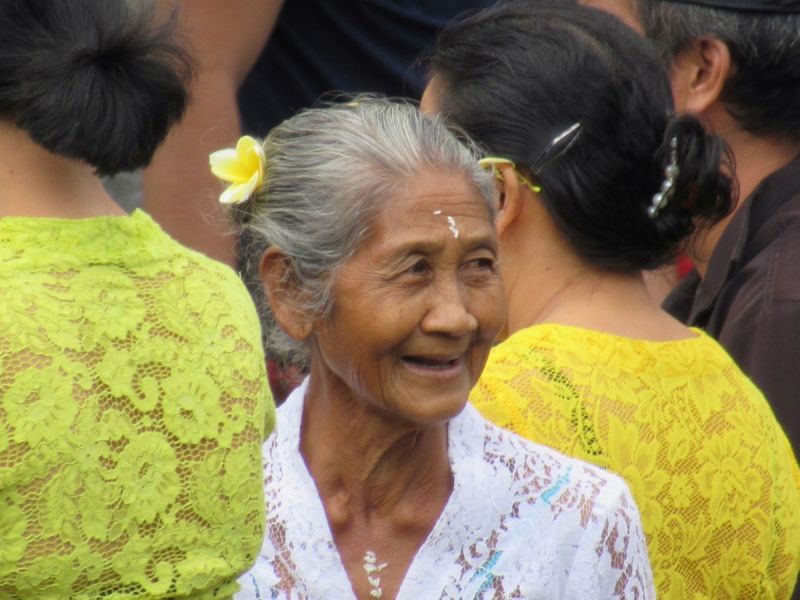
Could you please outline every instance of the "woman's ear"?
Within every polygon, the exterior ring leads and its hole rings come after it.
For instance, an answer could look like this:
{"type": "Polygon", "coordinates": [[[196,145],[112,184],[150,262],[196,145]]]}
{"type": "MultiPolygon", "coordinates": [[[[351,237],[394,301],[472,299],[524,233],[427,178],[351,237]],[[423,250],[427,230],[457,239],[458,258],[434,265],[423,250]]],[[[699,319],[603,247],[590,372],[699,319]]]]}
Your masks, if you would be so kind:
{"type": "Polygon", "coordinates": [[[302,297],[302,292],[291,267],[290,260],[280,248],[271,245],[261,257],[259,264],[259,275],[267,301],[278,325],[292,338],[296,340],[303,340],[308,338],[312,330],[312,319],[307,315],[298,299],[302,297]]]}
{"type": "Polygon", "coordinates": [[[498,164],[496,168],[500,171],[501,177],[498,181],[500,189],[497,211],[496,224],[498,235],[502,235],[510,229],[517,221],[521,212],[524,199],[523,189],[517,177],[514,166],[508,163],[498,164]]]}

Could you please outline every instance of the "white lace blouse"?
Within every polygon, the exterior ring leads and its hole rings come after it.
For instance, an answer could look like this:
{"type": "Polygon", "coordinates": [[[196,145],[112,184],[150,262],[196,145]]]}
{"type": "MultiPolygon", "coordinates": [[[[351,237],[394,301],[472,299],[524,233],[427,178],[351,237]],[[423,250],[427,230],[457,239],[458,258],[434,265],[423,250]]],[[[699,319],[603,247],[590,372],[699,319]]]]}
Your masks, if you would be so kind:
{"type": "MultiPolygon", "coordinates": [[[[497,599],[502,598],[546,599],[655,598],[652,576],[638,511],[625,483],[616,476],[523,439],[484,420],[471,405],[449,423],[449,457],[454,477],[454,488],[436,524],[412,561],[396,598],[406,600],[437,598],[497,599]]],[[[298,448],[306,380],[277,411],[277,427],[263,447],[267,510],[266,535],[255,565],[239,579],[241,590],[235,598],[350,599],[356,597],[340,559],[316,488],[298,448]]]]}

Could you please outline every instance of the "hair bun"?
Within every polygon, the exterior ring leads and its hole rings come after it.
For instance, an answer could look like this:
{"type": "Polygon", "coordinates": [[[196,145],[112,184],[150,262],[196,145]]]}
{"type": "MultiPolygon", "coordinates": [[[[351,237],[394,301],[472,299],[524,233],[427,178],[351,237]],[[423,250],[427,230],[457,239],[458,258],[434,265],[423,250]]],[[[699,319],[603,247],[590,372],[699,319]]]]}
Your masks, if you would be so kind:
{"type": "Polygon", "coordinates": [[[674,245],[694,231],[697,223],[709,225],[717,222],[728,214],[735,202],[737,192],[734,180],[734,160],[729,148],[722,139],[707,132],[695,116],[687,115],[671,118],[667,126],[662,145],[656,155],[656,162],[663,166],[670,162],[670,140],[677,140],[675,155],[678,168],[674,183],[673,197],[653,220],[658,234],[669,245],[674,245]]]}
{"type": "Polygon", "coordinates": [[[189,60],[182,49],[173,41],[175,18],[162,25],[155,25],[152,3],[141,0],[130,2],[123,0],[13,0],[2,11],[4,40],[0,41],[0,54],[6,64],[0,67],[0,113],[28,132],[36,142],[53,152],[81,160],[93,165],[100,174],[110,174],[147,165],[172,124],[182,115],[188,100],[186,85],[191,69],[189,60]]]}

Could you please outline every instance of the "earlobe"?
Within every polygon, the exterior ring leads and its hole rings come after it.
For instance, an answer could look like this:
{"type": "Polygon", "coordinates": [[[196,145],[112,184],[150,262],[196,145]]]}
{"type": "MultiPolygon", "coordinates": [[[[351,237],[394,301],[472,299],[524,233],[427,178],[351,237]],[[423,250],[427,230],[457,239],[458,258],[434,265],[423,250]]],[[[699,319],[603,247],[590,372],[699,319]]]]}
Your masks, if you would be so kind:
{"type": "Polygon", "coordinates": [[[502,164],[497,167],[500,171],[502,178],[500,182],[500,190],[496,221],[497,234],[501,236],[507,232],[517,221],[521,212],[523,199],[523,189],[516,175],[514,167],[510,164],[502,164]]]}
{"type": "Polygon", "coordinates": [[[684,76],[686,80],[683,111],[700,116],[708,112],[711,107],[717,103],[721,96],[727,79],[731,70],[731,60],[729,48],[723,41],[715,38],[704,38],[695,41],[688,53],[680,58],[684,65],[684,76]]]}
{"type": "Polygon", "coordinates": [[[302,304],[297,300],[302,297],[302,293],[294,276],[289,259],[280,248],[271,245],[263,254],[259,263],[259,275],[266,298],[276,322],[290,337],[296,340],[304,340],[310,336],[312,329],[312,321],[302,308],[302,304]]]}

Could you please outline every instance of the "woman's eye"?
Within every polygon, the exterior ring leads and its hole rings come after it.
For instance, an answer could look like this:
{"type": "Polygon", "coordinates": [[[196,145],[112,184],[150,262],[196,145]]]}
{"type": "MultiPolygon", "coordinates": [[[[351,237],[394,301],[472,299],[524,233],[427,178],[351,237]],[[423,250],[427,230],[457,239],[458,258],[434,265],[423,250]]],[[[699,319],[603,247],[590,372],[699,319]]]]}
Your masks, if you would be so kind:
{"type": "Polygon", "coordinates": [[[420,259],[413,264],[409,269],[409,272],[413,274],[426,274],[429,270],[429,266],[427,261],[420,259]]]}
{"type": "Polygon", "coordinates": [[[489,257],[483,257],[475,259],[470,263],[476,268],[482,270],[494,271],[496,267],[496,263],[494,259],[489,257]]]}

